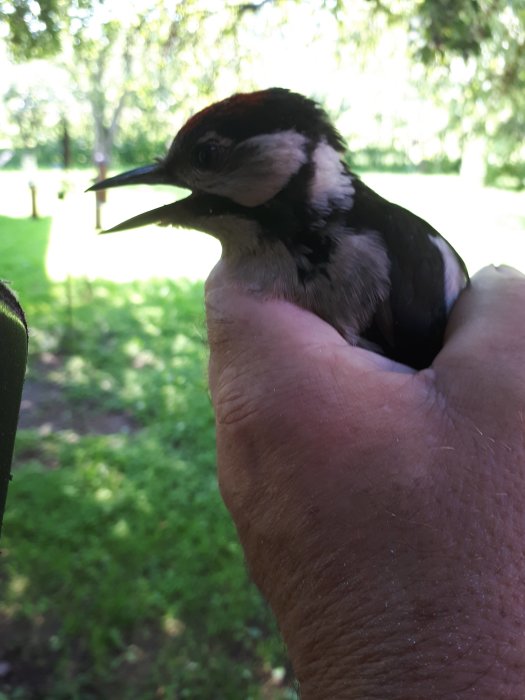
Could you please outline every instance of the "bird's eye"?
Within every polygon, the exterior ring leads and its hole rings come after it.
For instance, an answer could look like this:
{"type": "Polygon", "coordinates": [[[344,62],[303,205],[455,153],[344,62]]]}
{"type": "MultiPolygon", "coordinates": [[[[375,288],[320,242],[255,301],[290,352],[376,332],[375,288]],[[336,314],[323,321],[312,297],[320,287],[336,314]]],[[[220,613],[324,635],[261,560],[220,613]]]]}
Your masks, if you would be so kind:
{"type": "Polygon", "coordinates": [[[217,165],[221,154],[222,150],[218,144],[213,142],[205,142],[197,145],[193,153],[193,161],[197,168],[204,169],[210,169],[217,165]]]}

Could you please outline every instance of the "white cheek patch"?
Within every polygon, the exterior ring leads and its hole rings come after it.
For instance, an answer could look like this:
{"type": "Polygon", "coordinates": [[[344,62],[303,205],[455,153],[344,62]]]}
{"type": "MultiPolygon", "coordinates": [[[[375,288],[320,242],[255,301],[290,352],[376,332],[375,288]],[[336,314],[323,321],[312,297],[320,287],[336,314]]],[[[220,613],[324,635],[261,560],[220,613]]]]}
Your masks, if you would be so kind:
{"type": "Polygon", "coordinates": [[[268,201],[281,191],[307,160],[305,144],[307,140],[305,136],[291,130],[257,136],[246,140],[239,145],[238,159],[233,158],[238,166],[221,174],[215,181],[206,187],[207,191],[226,197],[244,206],[255,207],[268,201]]]}
{"type": "Polygon", "coordinates": [[[446,241],[440,237],[429,235],[429,238],[433,245],[437,247],[441,254],[444,265],[444,284],[445,302],[448,313],[460,292],[465,287],[465,277],[454,253],[446,241]]]}
{"type": "Polygon", "coordinates": [[[312,206],[319,211],[328,211],[335,205],[339,208],[348,210],[352,207],[355,190],[351,176],[345,169],[341,159],[341,154],[323,139],[317,146],[313,154],[314,175],[310,184],[309,194],[312,206]]]}

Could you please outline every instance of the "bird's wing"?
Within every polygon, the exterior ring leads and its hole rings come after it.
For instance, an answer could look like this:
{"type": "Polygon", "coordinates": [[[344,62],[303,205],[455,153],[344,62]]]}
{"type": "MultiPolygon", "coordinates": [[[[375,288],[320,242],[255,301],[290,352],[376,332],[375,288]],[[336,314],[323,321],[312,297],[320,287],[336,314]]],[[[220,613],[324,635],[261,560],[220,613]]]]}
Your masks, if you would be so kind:
{"type": "Polygon", "coordinates": [[[468,280],[467,270],[461,258],[439,233],[424,220],[401,207],[385,200],[361,183],[361,188],[354,213],[354,226],[366,221],[368,229],[376,230],[382,238],[390,260],[391,268],[390,272],[391,286],[389,296],[377,309],[371,325],[363,334],[365,338],[380,344],[391,358],[421,369],[430,364],[441,347],[448,314],[457,296],[468,280]]]}

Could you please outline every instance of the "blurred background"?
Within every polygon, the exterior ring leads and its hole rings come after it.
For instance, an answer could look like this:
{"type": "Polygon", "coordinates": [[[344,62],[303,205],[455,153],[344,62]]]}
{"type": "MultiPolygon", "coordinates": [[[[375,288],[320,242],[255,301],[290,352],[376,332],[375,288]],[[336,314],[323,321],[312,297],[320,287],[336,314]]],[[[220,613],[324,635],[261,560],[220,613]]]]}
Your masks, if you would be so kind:
{"type": "Polygon", "coordinates": [[[510,263],[525,271],[525,0],[258,0],[254,2],[133,0],[123,3],[95,0],[0,0],[0,275],[17,293],[30,323],[30,357],[0,555],[0,700],[290,699],[297,697],[286,655],[268,609],[248,579],[235,532],[220,499],[216,482],[213,421],[206,385],[206,338],[203,309],[203,281],[220,254],[218,243],[200,233],[153,228],[100,237],[98,230],[179,196],[167,188],[109,191],[105,201],[83,191],[101,174],[144,164],[163,154],[176,131],[195,110],[237,91],[283,85],[322,101],[349,144],[349,167],[381,194],[422,215],[453,243],[472,272],[489,263],[510,263]]]}

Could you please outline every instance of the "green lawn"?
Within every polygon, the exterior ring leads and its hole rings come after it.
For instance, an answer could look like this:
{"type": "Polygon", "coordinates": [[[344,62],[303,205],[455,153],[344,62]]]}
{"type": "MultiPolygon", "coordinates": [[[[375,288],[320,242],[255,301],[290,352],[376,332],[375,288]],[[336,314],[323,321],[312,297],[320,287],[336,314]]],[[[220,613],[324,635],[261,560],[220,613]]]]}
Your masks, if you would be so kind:
{"type": "MultiPolygon", "coordinates": [[[[268,610],[248,580],[235,532],[219,496],[215,476],[213,421],[206,385],[206,349],[202,279],[218,255],[215,242],[196,233],[157,229],[99,237],[93,229],[93,195],[81,193],[89,183],[89,172],[74,172],[65,200],[56,199],[62,184],[59,172],[46,173],[39,190],[40,220],[28,220],[28,189],[20,173],[0,173],[0,277],[10,281],[25,308],[31,329],[29,373],[23,414],[34,415],[19,432],[3,535],[0,574],[4,592],[0,604],[0,662],[7,662],[5,675],[0,672],[0,700],[103,700],[292,698],[291,683],[280,682],[287,661],[268,610]]],[[[455,177],[370,175],[363,178],[381,193],[417,211],[448,236],[473,270],[489,262],[509,262],[525,270],[525,195],[491,189],[467,188],[455,177]]],[[[144,209],[171,201],[172,191],[139,189],[112,193],[103,213],[107,227],[144,209]]]]}

